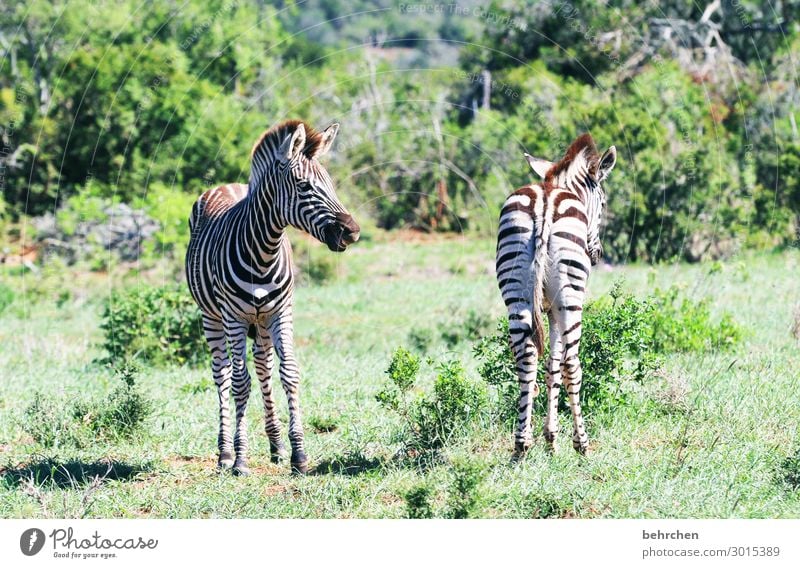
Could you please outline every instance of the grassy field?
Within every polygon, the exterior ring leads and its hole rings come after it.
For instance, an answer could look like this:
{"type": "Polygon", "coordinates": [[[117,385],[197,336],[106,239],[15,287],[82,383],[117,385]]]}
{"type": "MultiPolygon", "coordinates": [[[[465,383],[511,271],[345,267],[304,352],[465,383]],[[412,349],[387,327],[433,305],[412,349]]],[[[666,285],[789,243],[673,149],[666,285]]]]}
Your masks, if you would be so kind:
{"type": "MultiPolygon", "coordinates": [[[[407,344],[411,329],[432,328],[470,310],[501,316],[502,306],[492,273],[493,241],[455,239],[441,240],[372,241],[335,257],[337,278],[330,284],[299,288],[296,300],[296,336],[303,377],[301,396],[312,475],[291,477],[288,464],[271,465],[257,387],[249,406],[253,475],[245,479],[216,473],[217,393],[206,387],[211,372],[204,368],[146,369],[138,380],[156,406],[144,433],[125,443],[43,449],[25,432],[23,411],[38,390],[79,395],[108,393],[116,380],[92,361],[100,354],[99,309],[112,283],[97,274],[84,279],[66,272],[50,277],[75,293],[58,303],[58,289],[36,302],[26,302],[22,292],[0,320],[0,517],[405,517],[407,492],[424,481],[430,486],[435,514],[444,514],[454,482],[453,464],[467,457],[482,463],[486,474],[477,489],[477,517],[800,517],[800,493],[785,483],[785,460],[798,451],[800,351],[791,330],[800,298],[800,252],[746,256],[729,262],[700,265],[627,266],[596,270],[590,284],[591,297],[600,296],[622,277],[625,289],[643,296],[651,285],[679,284],[691,295],[710,298],[715,315],[727,310],[747,332],[742,343],[729,352],[669,356],[660,377],[649,380],[637,394],[642,404],[587,416],[592,452],[583,459],[570,448],[570,415],[561,415],[561,443],[555,455],[547,454],[541,435],[525,460],[511,462],[512,432],[500,424],[480,429],[442,451],[439,460],[424,469],[398,459],[397,417],[377,404],[374,396],[386,383],[385,370],[394,347],[407,344]],[[684,406],[681,412],[653,412],[642,402],[649,397],[677,397],[684,406]]],[[[473,375],[476,367],[468,341],[451,350],[473,375]]],[[[277,396],[284,426],[288,418],[282,392],[277,396]]],[[[441,357],[445,346],[436,344],[431,353],[441,357]]],[[[20,277],[6,276],[6,281],[20,287],[20,277]]],[[[27,275],[25,286],[35,286],[36,275],[27,275]]],[[[536,416],[534,429],[539,434],[542,418],[536,416]]]]}

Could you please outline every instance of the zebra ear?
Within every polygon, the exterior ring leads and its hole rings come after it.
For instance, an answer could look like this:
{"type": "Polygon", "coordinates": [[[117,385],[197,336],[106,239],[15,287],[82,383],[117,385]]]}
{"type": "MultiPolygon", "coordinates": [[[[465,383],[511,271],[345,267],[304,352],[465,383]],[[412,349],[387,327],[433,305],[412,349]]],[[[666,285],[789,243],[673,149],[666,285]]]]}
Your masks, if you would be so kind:
{"type": "Polygon", "coordinates": [[[306,134],[304,125],[302,123],[297,125],[294,131],[291,135],[287,135],[279,150],[279,154],[284,161],[292,161],[301,153],[306,143],[306,134]]]}
{"type": "Polygon", "coordinates": [[[326,128],[322,134],[322,140],[318,147],[318,148],[314,155],[317,158],[328,153],[337,135],[339,128],[339,123],[333,123],[326,128]]]}
{"type": "Polygon", "coordinates": [[[544,180],[547,173],[552,167],[554,165],[552,162],[534,157],[526,153],[524,155],[528,162],[532,170],[543,180],[544,180]]]}
{"type": "Polygon", "coordinates": [[[606,179],[614,167],[616,162],[616,150],[615,146],[611,146],[602,156],[600,159],[597,177],[597,181],[601,182],[606,179]]]}

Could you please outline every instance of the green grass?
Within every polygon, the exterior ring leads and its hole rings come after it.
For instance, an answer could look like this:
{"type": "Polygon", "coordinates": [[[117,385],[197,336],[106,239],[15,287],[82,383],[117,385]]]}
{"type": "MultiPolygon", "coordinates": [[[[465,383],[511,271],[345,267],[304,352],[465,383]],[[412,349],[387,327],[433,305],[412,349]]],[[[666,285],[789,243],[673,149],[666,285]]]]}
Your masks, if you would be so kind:
{"type": "MultiPolygon", "coordinates": [[[[512,464],[513,433],[501,424],[483,428],[444,450],[437,460],[422,467],[398,458],[397,416],[381,408],[374,397],[386,384],[385,372],[392,350],[407,343],[412,328],[434,328],[456,310],[502,315],[503,309],[493,275],[493,241],[456,239],[417,244],[380,239],[335,257],[336,281],[325,286],[300,288],[296,298],[296,341],[303,376],[301,397],[312,476],[290,476],[288,464],[271,465],[258,390],[254,388],[249,409],[252,477],[242,479],[216,472],[217,401],[207,368],[143,369],[138,385],[153,399],[154,410],[143,433],[130,440],[98,441],[94,447],[45,449],[35,444],[22,427],[23,412],[37,391],[103,397],[117,385],[109,373],[92,362],[100,353],[99,307],[111,284],[99,276],[57,306],[57,287],[71,285],[54,275],[50,291],[39,281],[37,301],[24,302],[18,276],[5,274],[1,279],[17,291],[15,302],[0,317],[0,517],[406,517],[405,496],[422,485],[429,488],[433,514],[447,515],[456,465],[468,459],[482,470],[472,514],[485,517],[800,517],[800,493],[785,470],[800,446],[800,349],[791,332],[795,308],[800,300],[800,255],[797,251],[744,257],[724,264],[635,266],[595,271],[590,284],[590,296],[604,294],[621,275],[626,289],[643,296],[652,287],[679,283],[692,295],[709,298],[716,316],[727,310],[746,330],[745,340],[730,352],[669,356],[662,374],[637,390],[638,404],[613,412],[587,415],[592,452],[584,459],[571,450],[571,419],[562,414],[560,443],[555,456],[547,453],[541,436],[525,460],[512,464]],[[657,412],[647,398],[666,401],[657,412]]],[[[438,341],[431,354],[458,357],[473,378],[477,364],[467,341],[450,350],[438,341]]],[[[285,400],[278,387],[282,422],[287,423],[285,400]]],[[[142,280],[161,282],[163,275],[141,275],[142,280]]],[[[541,416],[535,416],[535,433],[541,430],[541,416]]]]}

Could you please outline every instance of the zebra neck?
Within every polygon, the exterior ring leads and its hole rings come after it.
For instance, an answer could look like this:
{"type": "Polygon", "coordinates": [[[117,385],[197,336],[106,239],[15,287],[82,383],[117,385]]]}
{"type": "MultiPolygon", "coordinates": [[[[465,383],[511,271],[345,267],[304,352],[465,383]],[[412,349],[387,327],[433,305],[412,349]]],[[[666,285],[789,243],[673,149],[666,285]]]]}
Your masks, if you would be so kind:
{"type": "Polygon", "coordinates": [[[280,252],[285,231],[286,223],[282,219],[274,199],[274,194],[265,182],[260,182],[252,175],[248,193],[245,203],[245,238],[241,241],[243,249],[241,253],[266,270],[271,264],[280,252]]]}

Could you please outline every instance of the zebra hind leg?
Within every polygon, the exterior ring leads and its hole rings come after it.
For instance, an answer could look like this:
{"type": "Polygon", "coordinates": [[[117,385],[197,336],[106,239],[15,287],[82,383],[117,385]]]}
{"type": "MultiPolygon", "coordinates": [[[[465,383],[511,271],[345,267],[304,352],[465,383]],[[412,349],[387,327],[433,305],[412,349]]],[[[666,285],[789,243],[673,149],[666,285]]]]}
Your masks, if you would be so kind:
{"type": "Polygon", "coordinates": [[[229,397],[231,384],[232,370],[227,350],[227,341],[222,322],[204,316],[203,321],[204,333],[212,355],[212,376],[217,387],[219,403],[218,469],[230,469],[234,463],[234,451],[231,430],[229,397]]]}
{"type": "Polygon", "coordinates": [[[277,415],[272,387],[272,374],[274,359],[273,343],[268,331],[259,324],[253,344],[253,354],[256,371],[260,384],[265,414],[265,429],[270,445],[271,463],[278,463],[286,459],[286,449],[281,437],[281,425],[277,415]]]}
{"type": "Polygon", "coordinates": [[[561,371],[561,364],[562,348],[561,335],[556,318],[553,317],[552,312],[548,312],[549,328],[550,350],[546,372],[547,398],[547,411],[544,423],[543,434],[551,452],[555,452],[558,429],[558,409],[560,388],[562,384],[561,371]]]}
{"type": "Polygon", "coordinates": [[[515,458],[521,458],[532,445],[531,418],[533,401],[539,392],[539,387],[536,381],[537,363],[539,354],[533,339],[533,331],[530,309],[516,314],[512,313],[509,318],[510,342],[516,361],[516,367],[520,390],[518,409],[518,424],[515,436],[515,458]]]}
{"type": "Polygon", "coordinates": [[[562,326],[564,330],[562,337],[562,342],[565,347],[563,355],[562,368],[569,403],[573,419],[573,449],[584,455],[588,448],[588,438],[585,428],[580,401],[580,392],[582,384],[582,369],[578,355],[581,336],[581,319],[579,311],[563,312],[570,315],[565,320],[562,326]]]}

